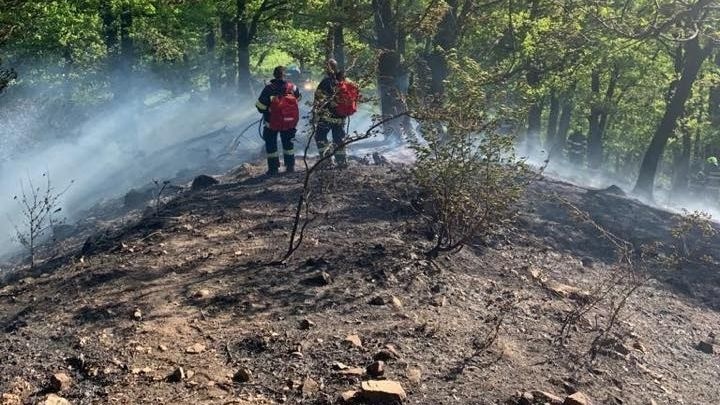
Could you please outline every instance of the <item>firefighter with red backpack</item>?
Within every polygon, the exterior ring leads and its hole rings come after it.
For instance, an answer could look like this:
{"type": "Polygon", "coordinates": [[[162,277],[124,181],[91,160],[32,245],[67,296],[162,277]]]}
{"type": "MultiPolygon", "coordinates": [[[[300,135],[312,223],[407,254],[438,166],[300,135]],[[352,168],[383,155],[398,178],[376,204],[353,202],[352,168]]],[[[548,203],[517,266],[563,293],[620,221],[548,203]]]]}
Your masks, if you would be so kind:
{"type": "Polygon", "coordinates": [[[338,70],[337,63],[334,59],[329,59],[326,65],[326,76],[319,85],[315,93],[314,109],[317,122],[316,135],[316,143],[320,154],[324,156],[332,153],[334,148],[334,156],[336,165],[341,168],[347,166],[346,152],[343,143],[347,134],[345,128],[347,118],[354,114],[357,110],[357,105],[359,98],[359,89],[355,84],[346,79],[344,71],[338,70]],[[328,135],[332,131],[332,147],[329,142],[328,135]]]}
{"type": "Polygon", "coordinates": [[[268,170],[267,175],[278,175],[280,163],[277,138],[279,132],[283,149],[284,166],[287,172],[294,172],[295,160],[295,155],[293,142],[296,134],[296,127],[299,121],[299,102],[301,95],[297,87],[292,83],[285,80],[286,70],[284,66],[277,66],[273,73],[274,78],[262,91],[256,104],[258,111],[263,114],[264,125],[263,136],[267,156],[268,170]]]}

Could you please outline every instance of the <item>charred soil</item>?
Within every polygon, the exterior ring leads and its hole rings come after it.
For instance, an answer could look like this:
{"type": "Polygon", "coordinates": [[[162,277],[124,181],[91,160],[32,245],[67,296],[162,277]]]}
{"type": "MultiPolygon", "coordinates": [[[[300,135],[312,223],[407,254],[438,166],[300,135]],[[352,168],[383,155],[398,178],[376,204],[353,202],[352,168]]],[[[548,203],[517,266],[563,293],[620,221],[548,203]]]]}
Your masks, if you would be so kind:
{"type": "MultiPolygon", "coordinates": [[[[540,180],[529,189],[516,222],[488,240],[480,240],[454,254],[428,262],[423,254],[430,244],[422,220],[410,202],[415,194],[402,166],[354,166],[347,170],[323,172],[313,194],[316,219],[309,227],[302,247],[285,265],[263,265],[285,253],[303,172],[268,179],[260,178],[261,167],[247,166],[200,190],[178,191],[156,215],[109,205],[76,237],[57,247],[61,252],[33,272],[17,271],[0,290],[0,385],[4,403],[39,403],[53,392],[74,404],[226,404],[339,403],[344,392],[361,389],[362,381],[385,380],[398,383],[407,395],[404,404],[516,404],[553,403],[579,391],[598,404],[713,404],[720,398],[720,369],[714,337],[720,322],[719,273],[713,265],[684,267],[672,272],[659,271],[632,294],[611,331],[602,331],[612,314],[614,297],[598,303],[569,323],[567,317],[593,302],[593,292],[616,272],[615,250],[594,226],[579,222],[568,213],[568,203],[585,211],[603,228],[637,245],[668,240],[675,215],[653,209],[616,193],[591,191],[551,180],[540,180]]],[[[369,395],[348,401],[375,403],[396,394],[369,395]]],[[[704,246],[707,255],[717,257],[719,242],[713,239],[704,246]]]]}

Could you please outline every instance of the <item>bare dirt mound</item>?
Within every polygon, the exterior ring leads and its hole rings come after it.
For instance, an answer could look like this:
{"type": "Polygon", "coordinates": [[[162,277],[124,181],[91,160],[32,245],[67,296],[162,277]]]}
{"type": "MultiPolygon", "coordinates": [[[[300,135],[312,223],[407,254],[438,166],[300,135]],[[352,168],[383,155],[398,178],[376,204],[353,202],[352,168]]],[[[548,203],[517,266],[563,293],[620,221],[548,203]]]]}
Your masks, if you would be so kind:
{"type": "MultiPolygon", "coordinates": [[[[553,197],[555,193],[588,210],[612,230],[651,239],[670,228],[672,217],[617,195],[596,193],[555,182],[540,182],[530,194],[519,223],[491,240],[480,241],[456,254],[429,263],[422,254],[428,243],[420,219],[410,204],[413,194],[402,168],[369,166],[325,173],[315,193],[318,218],[309,229],[303,248],[285,266],[260,265],[284,253],[302,173],[270,179],[258,179],[259,167],[247,167],[202,190],[183,192],[164,207],[160,217],[118,219],[107,232],[99,233],[38,273],[0,288],[0,360],[0,386],[4,403],[37,403],[54,392],[75,404],[200,404],[355,403],[482,404],[560,403],[579,390],[597,403],[618,404],[681,403],[710,404],[720,397],[713,330],[720,322],[713,306],[663,280],[650,282],[631,297],[618,322],[599,352],[590,353],[591,343],[611,315],[611,307],[600,303],[569,324],[566,318],[594,298],[587,293],[613,271],[611,253],[594,228],[576,223],[553,197]]],[[[705,289],[717,288],[717,278],[704,278],[705,289]]]]}

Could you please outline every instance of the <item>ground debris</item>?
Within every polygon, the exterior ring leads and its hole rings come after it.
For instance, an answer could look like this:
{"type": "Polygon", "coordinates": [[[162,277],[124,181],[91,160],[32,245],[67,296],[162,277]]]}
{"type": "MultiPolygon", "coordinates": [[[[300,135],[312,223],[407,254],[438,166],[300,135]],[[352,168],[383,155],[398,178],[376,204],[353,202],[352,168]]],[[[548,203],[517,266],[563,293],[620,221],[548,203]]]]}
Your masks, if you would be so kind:
{"type": "Polygon", "coordinates": [[[580,392],[571,395],[567,397],[563,403],[563,405],[592,405],[592,402],[589,397],[584,394],[580,392]]]}
{"type": "Polygon", "coordinates": [[[400,383],[388,380],[371,380],[362,382],[361,387],[363,398],[373,404],[378,403],[380,404],[385,403],[400,402],[406,399],[407,395],[400,383]]]}

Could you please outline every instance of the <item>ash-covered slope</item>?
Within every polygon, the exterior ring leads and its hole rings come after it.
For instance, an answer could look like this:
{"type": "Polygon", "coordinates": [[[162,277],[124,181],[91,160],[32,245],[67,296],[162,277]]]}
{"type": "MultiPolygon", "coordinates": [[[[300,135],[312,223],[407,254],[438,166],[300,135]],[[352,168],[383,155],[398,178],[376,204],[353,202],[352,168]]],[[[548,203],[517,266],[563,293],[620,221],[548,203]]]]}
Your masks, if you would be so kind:
{"type": "MultiPolygon", "coordinates": [[[[578,390],[597,403],[713,403],[719,396],[717,358],[711,335],[720,318],[708,296],[693,294],[663,280],[646,283],[630,297],[614,327],[599,346],[591,343],[610,319],[614,307],[606,301],[595,302],[594,291],[613,276],[612,253],[594,227],[580,224],[569,216],[554,194],[589,212],[598,223],[634,242],[663,238],[672,223],[671,215],[649,209],[627,199],[546,180],[530,189],[518,224],[490,240],[476,243],[457,254],[429,263],[421,254],[428,246],[422,221],[409,202],[414,194],[400,166],[357,166],[343,172],[324,172],[313,194],[315,218],[298,253],[284,265],[262,266],[284,252],[303,173],[266,180],[257,177],[262,168],[252,166],[221,179],[221,183],[202,190],[183,192],[165,206],[160,217],[116,219],[108,229],[67,253],[65,259],[41,267],[42,272],[4,286],[0,291],[0,360],[0,387],[8,403],[37,403],[53,392],[73,403],[265,404],[270,403],[337,403],[345,391],[368,389],[368,380],[385,380],[376,396],[360,392],[357,403],[402,397],[398,385],[407,396],[404,403],[435,404],[555,403],[578,390]],[[570,323],[567,316],[580,312],[570,323]]],[[[697,272],[696,291],[716,285],[716,279],[697,272]]]]}

